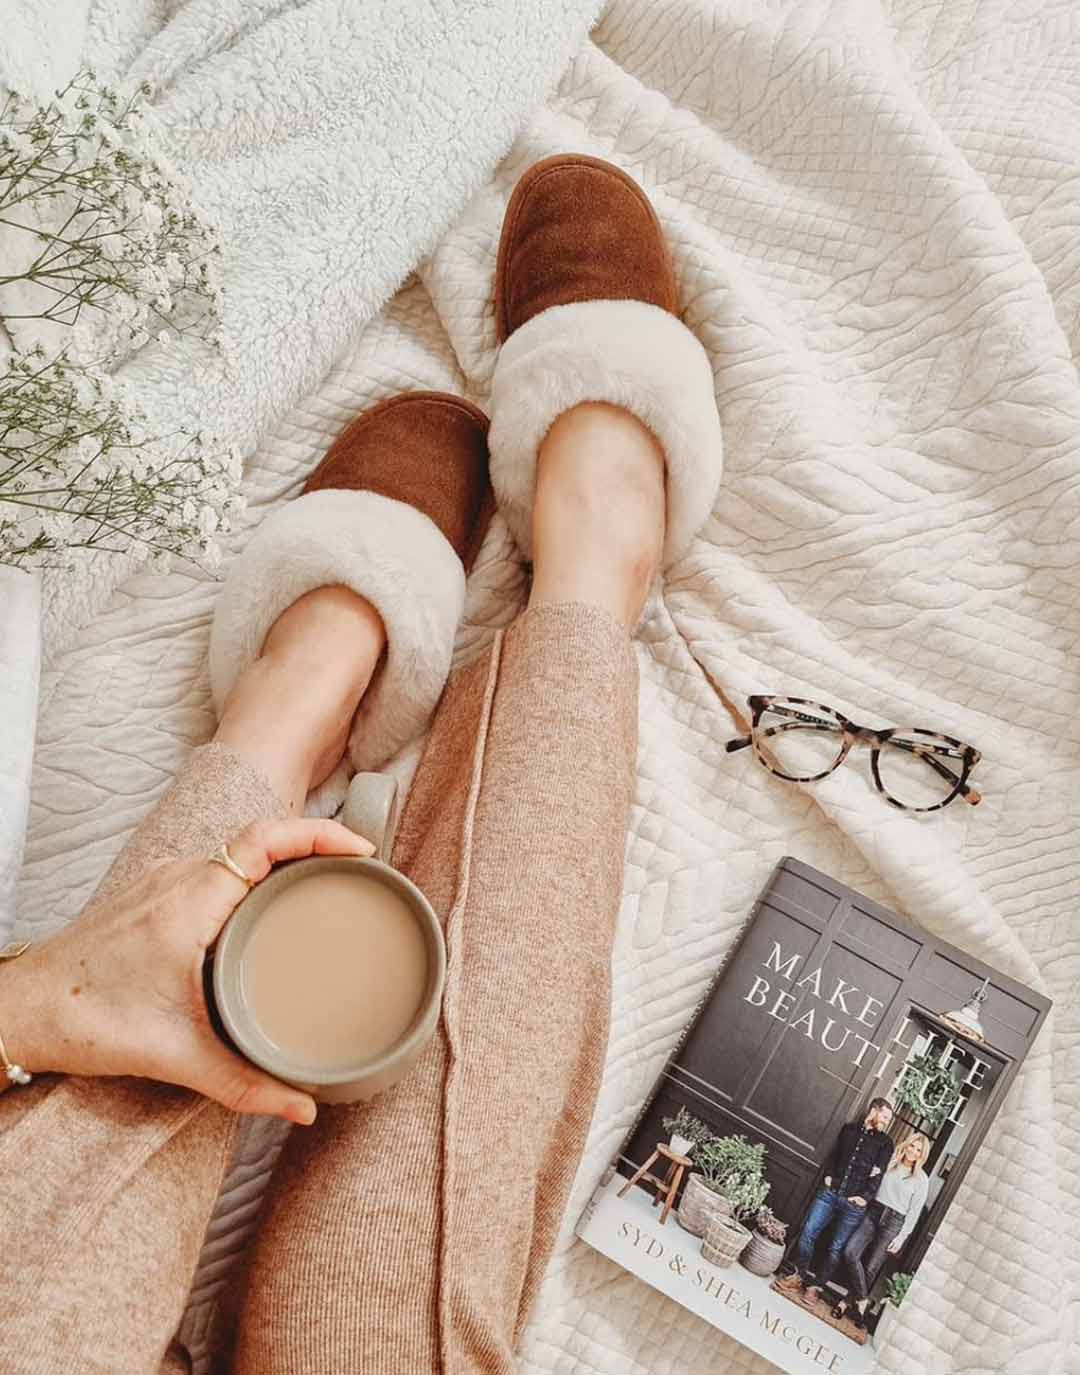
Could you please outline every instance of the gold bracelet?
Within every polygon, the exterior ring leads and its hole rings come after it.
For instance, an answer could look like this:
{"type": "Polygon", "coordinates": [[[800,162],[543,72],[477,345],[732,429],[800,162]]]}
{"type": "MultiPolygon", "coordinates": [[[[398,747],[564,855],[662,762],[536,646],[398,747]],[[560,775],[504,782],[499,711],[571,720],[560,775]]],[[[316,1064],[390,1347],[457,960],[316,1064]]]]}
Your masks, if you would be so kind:
{"type": "MultiPolygon", "coordinates": [[[[9,1059],[4,1044],[2,1036],[0,1036],[0,1063],[3,1067],[7,1079],[10,1085],[24,1085],[30,1083],[33,1075],[9,1059]]],[[[29,948],[31,942],[25,941],[8,944],[0,950],[0,961],[13,960],[23,953],[29,948]]]]}

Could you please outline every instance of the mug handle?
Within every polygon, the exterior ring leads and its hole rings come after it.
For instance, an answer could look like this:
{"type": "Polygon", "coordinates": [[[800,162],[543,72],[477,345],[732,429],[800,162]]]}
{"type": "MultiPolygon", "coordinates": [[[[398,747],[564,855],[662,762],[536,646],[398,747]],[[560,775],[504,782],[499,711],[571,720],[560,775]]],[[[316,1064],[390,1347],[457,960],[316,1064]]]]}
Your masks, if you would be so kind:
{"type": "Polygon", "coordinates": [[[374,858],[389,864],[397,823],[398,803],[398,781],[390,775],[367,772],[356,773],[350,783],[341,815],[343,824],[372,842],[376,848],[374,858]]]}

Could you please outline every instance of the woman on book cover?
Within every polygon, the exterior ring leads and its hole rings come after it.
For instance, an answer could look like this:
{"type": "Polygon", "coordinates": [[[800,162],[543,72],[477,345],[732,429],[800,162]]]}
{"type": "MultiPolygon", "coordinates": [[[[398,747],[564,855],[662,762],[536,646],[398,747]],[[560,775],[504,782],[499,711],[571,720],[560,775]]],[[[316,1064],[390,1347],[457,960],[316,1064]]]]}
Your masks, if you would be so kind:
{"type": "Polygon", "coordinates": [[[928,1197],[929,1179],[923,1167],[930,1150],[930,1140],[924,1135],[916,1132],[897,1150],[882,1179],[875,1198],[868,1204],[865,1215],[844,1250],[844,1261],[851,1278],[850,1295],[836,1304],[832,1310],[833,1317],[842,1318],[850,1311],[850,1319],[858,1327],[865,1328],[865,1314],[869,1304],[869,1292],[887,1255],[898,1255],[919,1219],[928,1197]]]}

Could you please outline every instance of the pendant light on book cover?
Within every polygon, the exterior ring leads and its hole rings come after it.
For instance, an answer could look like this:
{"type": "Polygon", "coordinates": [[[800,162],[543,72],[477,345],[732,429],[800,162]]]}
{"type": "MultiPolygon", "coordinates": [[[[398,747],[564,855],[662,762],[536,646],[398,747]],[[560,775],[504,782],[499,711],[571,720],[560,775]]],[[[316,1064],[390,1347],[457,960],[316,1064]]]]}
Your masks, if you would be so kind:
{"type": "Polygon", "coordinates": [[[985,1001],[988,995],[989,978],[985,978],[980,988],[974,991],[963,1007],[955,1011],[940,1014],[940,1019],[946,1022],[971,1039],[985,1041],[985,1034],[978,1013],[980,1005],[985,1001]]]}

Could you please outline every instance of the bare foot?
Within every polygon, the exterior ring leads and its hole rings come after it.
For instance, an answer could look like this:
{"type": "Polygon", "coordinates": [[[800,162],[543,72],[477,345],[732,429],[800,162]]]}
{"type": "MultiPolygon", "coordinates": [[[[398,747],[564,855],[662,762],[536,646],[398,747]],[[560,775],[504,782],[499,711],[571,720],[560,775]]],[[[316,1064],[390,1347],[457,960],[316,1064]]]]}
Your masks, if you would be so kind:
{"type": "Polygon", "coordinates": [[[344,586],[325,586],[299,597],[275,622],[265,640],[260,657],[239,677],[225,704],[215,740],[246,757],[268,777],[291,812],[301,812],[307,793],[330,776],[345,752],[352,720],[386,644],[385,628],[374,606],[344,586]]]}
{"type": "Polygon", "coordinates": [[[629,628],[636,623],[661,560],[665,528],[665,472],[663,452],[649,430],[630,413],[613,405],[589,402],[563,413],[549,430],[539,454],[533,521],[534,570],[530,605],[578,600],[603,607],[629,628]]]}

